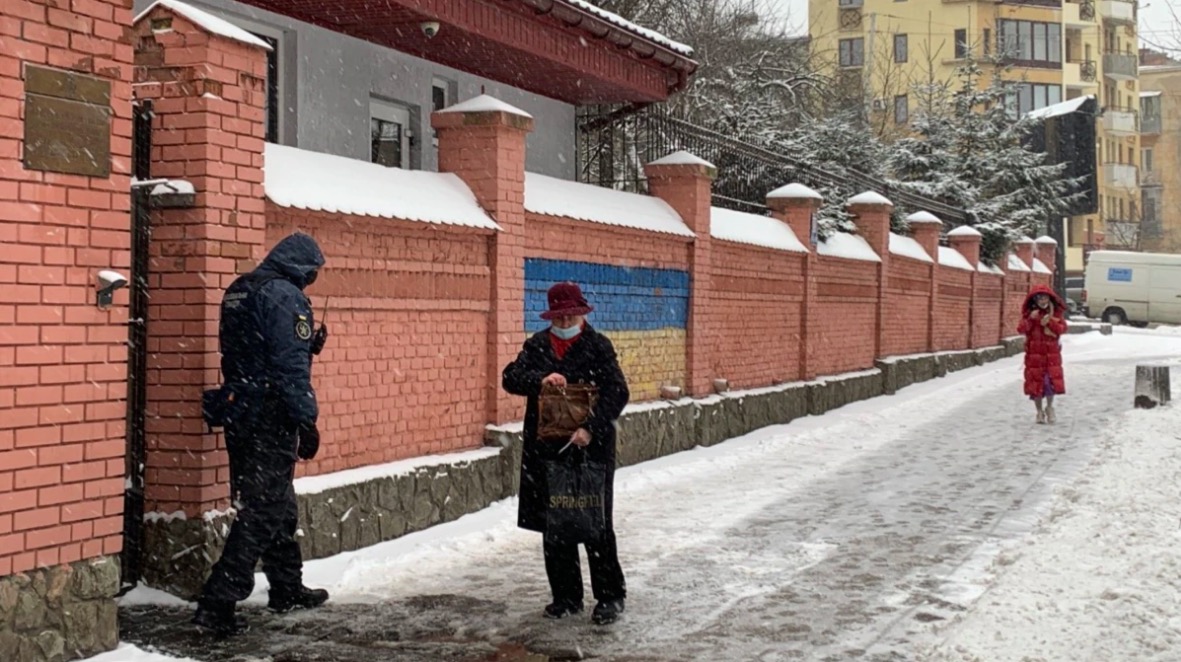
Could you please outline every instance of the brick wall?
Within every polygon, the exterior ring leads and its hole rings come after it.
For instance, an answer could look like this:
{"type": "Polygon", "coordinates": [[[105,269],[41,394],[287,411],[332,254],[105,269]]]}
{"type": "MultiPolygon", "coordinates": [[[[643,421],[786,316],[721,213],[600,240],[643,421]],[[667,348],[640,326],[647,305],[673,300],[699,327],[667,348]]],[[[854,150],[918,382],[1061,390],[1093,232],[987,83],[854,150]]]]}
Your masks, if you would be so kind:
{"type": "Polygon", "coordinates": [[[997,338],[1008,336],[1014,332],[1001,328],[1003,277],[979,272],[976,276],[976,296],[973,302],[972,347],[977,348],[995,344],[997,338]]]}
{"type": "Polygon", "coordinates": [[[877,275],[879,267],[877,263],[830,257],[819,257],[816,262],[817,300],[816,327],[807,331],[816,334],[815,355],[817,375],[829,375],[872,367],[875,356],[877,321],[877,275]]]}
{"type": "Polygon", "coordinates": [[[889,267],[889,281],[887,289],[887,304],[882,342],[883,355],[896,356],[926,352],[928,348],[931,264],[893,254],[889,267]]]}
{"type": "Polygon", "coordinates": [[[727,379],[732,388],[757,387],[801,378],[800,354],[797,350],[802,337],[803,255],[716,240],[712,250],[711,277],[712,286],[707,307],[707,348],[709,363],[714,375],[727,379]]]}
{"type": "Polygon", "coordinates": [[[960,350],[968,348],[971,334],[971,321],[970,316],[972,284],[972,272],[952,267],[940,266],[937,270],[938,290],[939,294],[936,305],[934,333],[936,350],[960,350]]]}
{"type": "Polygon", "coordinates": [[[485,344],[490,306],[489,232],[458,228],[441,233],[433,226],[414,222],[351,218],[345,223],[339,215],[283,208],[267,203],[267,248],[297,229],[313,235],[320,244],[329,266],[309,291],[318,322],[326,322],[332,334],[324,352],[315,359],[314,380],[321,406],[323,446],[315,461],[300,464],[300,474],[316,474],[471,447],[487,422],[483,396],[489,380],[485,344]]]}
{"type": "Polygon", "coordinates": [[[127,291],[120,292],[111,310],[99,311],[94,304],[96,271],[113,268],[126,275],[130,264],[130,225],[131,47],[125,32],[131,21],[130,4],[117,0],[76,1],[71,12],[46,2],[6,0],[0,13],[0,440],[0,576],[121,552],[125,431],[127,291]],[[110,84],[110,176],[87,176],[26,169],[23,162],[26,109],[25,81],[33,65],[91,76],[110,84]]]}

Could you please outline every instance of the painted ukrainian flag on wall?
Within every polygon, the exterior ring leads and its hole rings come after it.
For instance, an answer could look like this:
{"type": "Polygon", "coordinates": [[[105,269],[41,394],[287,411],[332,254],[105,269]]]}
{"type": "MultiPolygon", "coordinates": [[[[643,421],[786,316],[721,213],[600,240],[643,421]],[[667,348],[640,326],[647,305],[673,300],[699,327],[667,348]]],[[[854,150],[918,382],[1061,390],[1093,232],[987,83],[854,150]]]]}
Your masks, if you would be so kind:
{"type": "Polygon", "coordinates": [[[658,396],[660,385],[684,386],[685,350],[689,289],[689,273],[681,270],[623,267],[592,263],[528,258],[525,263],[525,323],[527,332],[532,333],[548,328],[548,323],[538,316],[548,308],[547,291],[554,283],[568,281],[577,283],[595,310],[589,317],[590,324],[610,338],[615,346],[635,401],[658,396]]]}

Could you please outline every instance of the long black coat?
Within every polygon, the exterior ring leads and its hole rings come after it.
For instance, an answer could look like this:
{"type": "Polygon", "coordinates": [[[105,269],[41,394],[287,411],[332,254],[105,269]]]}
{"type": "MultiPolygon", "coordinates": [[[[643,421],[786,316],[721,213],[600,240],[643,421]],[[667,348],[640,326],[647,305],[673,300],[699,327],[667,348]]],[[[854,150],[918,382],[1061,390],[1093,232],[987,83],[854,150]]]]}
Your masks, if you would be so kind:
{"type": "Polygon", "coordinates": [[[559,360],[552,347],[548,329],[529,337],[517,359],[504,368],[502,385],[507,392],[528,398],[524,423],[518,521],[520,528],[544,532],[548,499],[545,461],[557,458],[566,441],[539,441],[537,437],[538,415],[538,401],[544,377],[554,373],[562,374],[569,383],[594,384],[599,390],[597,404],[585,427],[593,439],[585,451],[571,445],[564,453],[588,453],[588,459],[603,463],[608,469],[604,502],[608,528],[612,527],[613,477],[616,459],[616,422],[629,400],[630,394],[611,341],[587,324],[579,337],[567,351],[563,359],[559,360]]]}

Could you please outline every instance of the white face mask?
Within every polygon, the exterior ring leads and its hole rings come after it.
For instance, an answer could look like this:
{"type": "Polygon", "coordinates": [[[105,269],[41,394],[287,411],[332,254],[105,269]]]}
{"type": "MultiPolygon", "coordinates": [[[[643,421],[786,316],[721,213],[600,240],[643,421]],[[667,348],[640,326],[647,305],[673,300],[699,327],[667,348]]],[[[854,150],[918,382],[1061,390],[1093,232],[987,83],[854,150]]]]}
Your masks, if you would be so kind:
{"type": "Polygon", "coordinates": [[[551,326],[550,333],[563,340],[569,340],[578,336],[582,329],[581,323],[574,326],[566,328],[562,328],[555,326],[551,326]]]}

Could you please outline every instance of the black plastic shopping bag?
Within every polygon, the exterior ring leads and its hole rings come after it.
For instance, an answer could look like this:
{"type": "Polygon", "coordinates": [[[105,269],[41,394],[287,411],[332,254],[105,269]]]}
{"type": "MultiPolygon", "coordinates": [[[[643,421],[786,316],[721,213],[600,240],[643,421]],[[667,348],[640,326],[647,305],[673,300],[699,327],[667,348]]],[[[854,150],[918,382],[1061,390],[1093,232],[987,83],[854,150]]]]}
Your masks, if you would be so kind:
{"type": "Polygon", "coordinates": [[[545,537],[548,542],[569,544],[574,543],[598,542],[604,537],[606,528],[605,509],[606,465],[588,460],[581,451],[568,453],[565,457],[547,462],[548,496],[545,537]]]}

